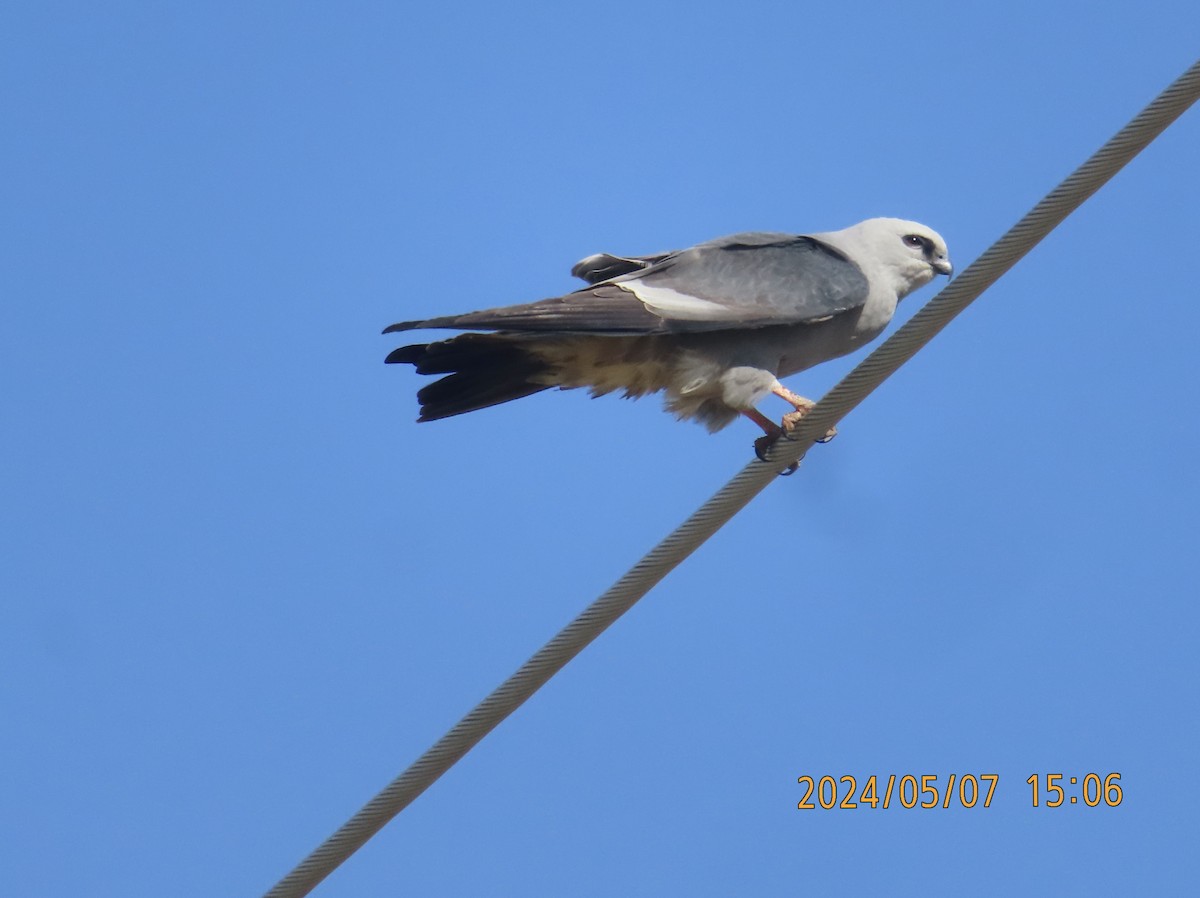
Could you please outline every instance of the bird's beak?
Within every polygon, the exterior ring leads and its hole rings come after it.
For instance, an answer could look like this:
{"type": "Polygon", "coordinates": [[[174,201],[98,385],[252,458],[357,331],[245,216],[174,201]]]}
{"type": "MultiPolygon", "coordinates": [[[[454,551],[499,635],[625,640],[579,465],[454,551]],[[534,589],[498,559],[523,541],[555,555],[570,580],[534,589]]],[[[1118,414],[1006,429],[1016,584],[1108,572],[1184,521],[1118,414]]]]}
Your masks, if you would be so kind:
{"type": "Polygon", "coordinates": [[[943,257],[937,259],[931,263],[933,268],[936,273],[945,275],[950,278],[953,274],[953,266],[948,259],[943,257]]]}

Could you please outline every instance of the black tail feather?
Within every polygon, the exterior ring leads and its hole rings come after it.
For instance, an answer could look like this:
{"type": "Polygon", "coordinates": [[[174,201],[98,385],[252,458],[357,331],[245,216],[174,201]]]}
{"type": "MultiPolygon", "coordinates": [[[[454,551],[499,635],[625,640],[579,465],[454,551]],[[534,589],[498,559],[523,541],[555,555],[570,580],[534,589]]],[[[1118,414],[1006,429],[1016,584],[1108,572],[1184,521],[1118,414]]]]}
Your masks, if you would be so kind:
{"type": "Polygon", "coordinates": [[[386,363],[412,363],[418,373],[448,375],[420,389],[417,396],[421,406],[420,422],[449,417],[524,397],[549,388],[544,382],[538,383],[533,379],[548,372],[548,366],[541,360],[529,353],[520,340],[501,335],[463,334],[450,340],[400,347],[387,356],[386,363]]]}

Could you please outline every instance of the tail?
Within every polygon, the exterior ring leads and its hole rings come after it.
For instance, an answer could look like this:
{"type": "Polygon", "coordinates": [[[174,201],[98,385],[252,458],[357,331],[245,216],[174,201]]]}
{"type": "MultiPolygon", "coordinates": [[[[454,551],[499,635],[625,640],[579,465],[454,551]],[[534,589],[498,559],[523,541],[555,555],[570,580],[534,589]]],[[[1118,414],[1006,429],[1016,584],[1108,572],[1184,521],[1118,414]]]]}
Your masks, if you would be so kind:
{"type": "Polygon", "coordinates": [[[417,397],[421,405],[418,421],[423,422],[454,416],[525,397],[549,388],[545,382],[537,383],[534,379],[549,372],[547,364],[529,352],[519,340],[508,336],[472,333],[437,342],[411,345],[396,349],[386,357],[385,363],[412,363],[417,373],[447,375],[419,390],[417,397]]]}

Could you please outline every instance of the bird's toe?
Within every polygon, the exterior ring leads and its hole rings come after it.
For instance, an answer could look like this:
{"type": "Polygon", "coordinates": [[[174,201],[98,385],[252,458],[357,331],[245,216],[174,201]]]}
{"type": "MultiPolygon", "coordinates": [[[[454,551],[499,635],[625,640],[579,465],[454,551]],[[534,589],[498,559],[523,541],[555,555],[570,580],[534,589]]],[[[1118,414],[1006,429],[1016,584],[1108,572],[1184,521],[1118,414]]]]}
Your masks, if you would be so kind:
{"type": "MultiPolygon", "coordinates": [[[[803,419],[808,413],[808,409],[794,411],[783,416],[781,423],[784,434],[789,434],[795,430],[803,419]]],[[[831,427],[824,436],[815,441],[819,443],[826,443],[833,439],[837,434],[837,427],[831,427]]]]}

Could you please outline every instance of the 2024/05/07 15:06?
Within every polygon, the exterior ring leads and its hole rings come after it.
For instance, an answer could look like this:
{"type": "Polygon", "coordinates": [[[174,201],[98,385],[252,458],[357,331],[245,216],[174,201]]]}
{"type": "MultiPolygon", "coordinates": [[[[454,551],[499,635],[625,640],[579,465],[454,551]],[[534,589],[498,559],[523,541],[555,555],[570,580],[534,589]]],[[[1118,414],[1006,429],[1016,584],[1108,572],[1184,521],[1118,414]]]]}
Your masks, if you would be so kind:
{"type": "MultiPolygon", "coordinates": [[[[886,781],[874,774],[867,777],[860,792],[857,777],[846,775],[836,778],[826,775],[817,779],[807,775],[798,777],[798,784],[807,787],[797,809],[855,809],[863,806],[888,809],[895,798],[903,808],[949,808],[954,804],[969,809],[981,804],[985,808],[990,807],[999,782],[999,774],[947,775],[944,789],[939,789],[938,775],[904,776],[889,775],[886,781]]],[[[1081,778],[1073,776],[1067,778],[1070,786],[1082,785],[1080,795],[1068,795],[1062,784],[1065,774],[1033,774],[1025,782],[1032,787],[1032,806],[1060,807],[1065,804],[1076,804],[1081,797],[1087,807],[1105,806],[1116,807],[1123,801],[1123,790],[1120,784],[1121,774],[1113,772],[1102,778],[1100,774],[1090,772],[1081,778]],[[1039,787],[1044,782],[1045,798],[1039,787]]]]}

